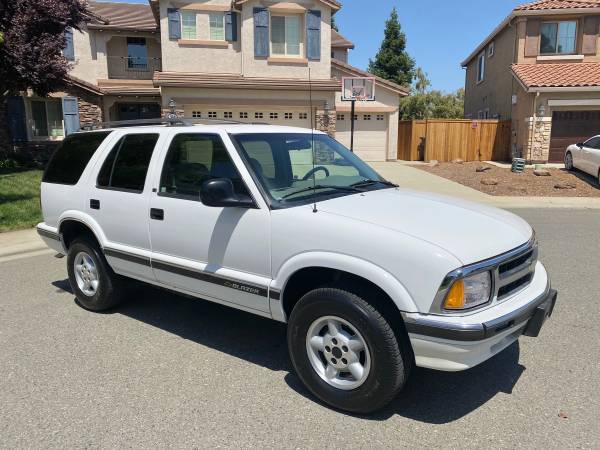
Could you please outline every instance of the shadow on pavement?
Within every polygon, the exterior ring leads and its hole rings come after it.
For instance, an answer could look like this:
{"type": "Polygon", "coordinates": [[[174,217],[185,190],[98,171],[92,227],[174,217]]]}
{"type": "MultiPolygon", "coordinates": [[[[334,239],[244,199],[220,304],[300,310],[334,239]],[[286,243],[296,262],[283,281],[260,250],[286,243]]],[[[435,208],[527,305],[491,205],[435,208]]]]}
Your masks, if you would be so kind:
{"type": "MultiPolygon", "coordinates": [[[[174,334],[188,340],[275,371],[288,371],[285,380],[289,387],[299,394],[317,402],[293,371],[287,350],[285,325],[231,308],[181,295],[140,283],[134,283],[131,290],[131,299],[111,313],[124,315],[174,334]]],[[[373,415],[359,417],[369,420],[386,420],[395,415],[426,423],[441,424],[455,421],[475,410],[499,393],[510,394],[525,368],[519,364],[519,344],[517,342],[488,361],[468,371],[454,373],[415,368],[403,392],[385,409],[373,415]]],[[[71,293],[68,279],[52,282],[55,287],[71,293]]]]}

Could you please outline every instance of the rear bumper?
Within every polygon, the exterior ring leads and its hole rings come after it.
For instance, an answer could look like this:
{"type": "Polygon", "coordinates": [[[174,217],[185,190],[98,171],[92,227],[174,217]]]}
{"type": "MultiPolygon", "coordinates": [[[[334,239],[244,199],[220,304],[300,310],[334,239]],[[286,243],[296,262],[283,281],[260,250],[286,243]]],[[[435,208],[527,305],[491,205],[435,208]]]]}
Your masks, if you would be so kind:
{"type": "Polygon", "coordinates": [[[557,292],[549,287],[549,282],[544,291],[532,300],[510,311],[493,318],[487,314],[486,320],[476,322],[471,319],[467,322],[445,321],[443,317],[417,314],[403,314],[405,323],[410,339],[418,366],[447,371],[460,371],[476,366],[504,349],[517,340],[521,335],[537,337],[546,319],[551,316],[557,299],[557,292]]]}
{"type": "Polygon", "coordinates": [[[48,247],[58,253],[65,254],[65,252],[61,237],[57,229],[49,226],[44,223],[39,223],[36,228],[37,232],[40,237],[48,247]]]}

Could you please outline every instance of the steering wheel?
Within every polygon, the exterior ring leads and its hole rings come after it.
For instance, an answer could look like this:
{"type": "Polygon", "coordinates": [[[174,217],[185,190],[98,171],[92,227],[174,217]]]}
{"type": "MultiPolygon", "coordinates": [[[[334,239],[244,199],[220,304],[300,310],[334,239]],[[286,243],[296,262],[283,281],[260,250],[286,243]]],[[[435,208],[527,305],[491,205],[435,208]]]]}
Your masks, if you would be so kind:
{"type": "Polygon", "coordinates": [[[331,176],[329,171],[326,167],[322,166],[318,166],[313,168],[302,178],[303,181],[307,181],[308,179],[312,178],[315,173],[319,171],[324,171],[327,177],[331,176]]]}

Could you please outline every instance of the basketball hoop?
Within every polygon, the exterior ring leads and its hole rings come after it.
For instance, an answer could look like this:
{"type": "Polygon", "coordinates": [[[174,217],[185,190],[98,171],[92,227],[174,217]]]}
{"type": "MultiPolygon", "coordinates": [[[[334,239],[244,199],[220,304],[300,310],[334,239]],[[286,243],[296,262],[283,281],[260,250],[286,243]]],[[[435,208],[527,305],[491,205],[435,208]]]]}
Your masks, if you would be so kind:
{"type": "Polygon", "coordinates": [[[354,140],[355,118],[355,106],[357,101],[364,102],[375,101],[375,91],[376,79],[373,77],[344,77],[342,80],[342,91],[341,100],[351,102],[351,131],[350,150],[354,152],[354,140]]]}

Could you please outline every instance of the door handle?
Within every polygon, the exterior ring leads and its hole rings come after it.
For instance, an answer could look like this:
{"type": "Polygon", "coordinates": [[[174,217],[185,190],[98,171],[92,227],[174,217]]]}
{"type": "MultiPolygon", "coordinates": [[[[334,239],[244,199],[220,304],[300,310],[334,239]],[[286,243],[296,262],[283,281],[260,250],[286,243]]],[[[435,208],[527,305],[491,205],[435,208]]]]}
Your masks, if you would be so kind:
{"type": "Polygon", "coordinates": [[[151,208],[150,213],[150,218],[154,220],[164,220],[164,210],[162,209],[151,208]]]}
{"type": "Polygon", "coordinates": [[[96,199],[90,199],[90,208],[92,209],[99,210],[100,208],[100,201],[96,199]]]}

